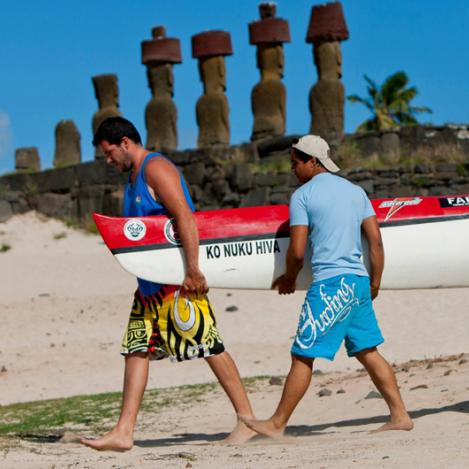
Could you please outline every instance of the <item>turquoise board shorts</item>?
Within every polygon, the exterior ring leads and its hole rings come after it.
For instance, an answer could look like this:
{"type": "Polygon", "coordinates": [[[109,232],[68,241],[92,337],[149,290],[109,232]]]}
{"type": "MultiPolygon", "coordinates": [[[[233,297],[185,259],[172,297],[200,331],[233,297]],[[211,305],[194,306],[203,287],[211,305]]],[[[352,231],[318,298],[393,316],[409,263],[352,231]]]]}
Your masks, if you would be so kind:
{"type": "Polygon", "coordinates": [[[301,312],[296,336],[290,352],[296,356],[311,358],[324,358],[332,361],[344,339],[348,356],[352,356],[361,351],[375,347],[384,342],[384,340],[377,322],[371,299],[369,278],[365,276],[359,276],[351,274],[344,274],[313,283],[307,293],[301,312]]]}

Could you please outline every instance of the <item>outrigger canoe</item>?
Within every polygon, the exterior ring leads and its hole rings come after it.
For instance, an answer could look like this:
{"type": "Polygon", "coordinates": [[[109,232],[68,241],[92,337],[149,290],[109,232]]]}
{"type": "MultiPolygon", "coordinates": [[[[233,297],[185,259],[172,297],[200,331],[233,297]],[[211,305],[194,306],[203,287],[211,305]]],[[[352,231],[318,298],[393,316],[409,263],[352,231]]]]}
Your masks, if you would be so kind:
{"type": "MultiPolygon", "coordinates": [[[[463,287],[469,287],[469,194],[452,196],[380,198],[371,200],[381,228],[385,252],[385,266],[382,282],[382,289],[413,289],[463,287]]],[[[200,236],[199,263],[211,288],[250,289],[270,289],[273,280],[283,273],[285,268],[285,256],[289,240],[288,205],[277,205],[195,212],[195,217],[200,236]]],[[[180,285],[184,277],[184,258],[173,220],[165,216],[136,217],[132,218],[112,217],[94,214],[94,219],[106,245],[124,269],[134,276],[159,283],[180,285]]],[[[311,281],[311,266],[307,261],[297,281],[297,289],[307,289],[311,281]]],[[[364,263],[368,265],[367,249],[364,245],[364,263]]]]}

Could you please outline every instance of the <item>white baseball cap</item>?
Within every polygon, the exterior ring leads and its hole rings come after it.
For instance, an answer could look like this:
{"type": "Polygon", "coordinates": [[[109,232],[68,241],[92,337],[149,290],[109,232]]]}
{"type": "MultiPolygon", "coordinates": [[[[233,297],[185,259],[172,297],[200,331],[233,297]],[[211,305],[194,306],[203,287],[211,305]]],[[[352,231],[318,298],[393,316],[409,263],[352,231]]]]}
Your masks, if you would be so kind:
{"type": "Polygon", "coordinates": [[[299,139],[296,143],[292,144],[292,148],[298,149],[300,151],[306,154],[317,158],[327,170],[333,173],[338,172],[340,169],[333,161],[330,157],[329,154],[330,149],[328,143],[324,139],[319,136],[315,135],[305,135],[299,139]]]}

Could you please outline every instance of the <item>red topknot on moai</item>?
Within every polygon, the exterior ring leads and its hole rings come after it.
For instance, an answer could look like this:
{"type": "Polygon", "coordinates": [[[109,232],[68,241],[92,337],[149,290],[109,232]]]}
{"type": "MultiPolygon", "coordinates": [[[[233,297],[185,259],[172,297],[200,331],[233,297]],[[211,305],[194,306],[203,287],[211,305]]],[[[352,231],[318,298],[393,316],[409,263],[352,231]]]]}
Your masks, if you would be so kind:
{"type": "Polygon", "coordinates": [[[145,120],[147,131],[147,140],[146,147],[151,150],[162,151],[169,151],[177,149],[177,109],[172,98],[174,94],[173,81],[173,64],[182,63],[180,43],[179,39],[166,37],[166,30],[164,26],[158,26],[152,29],[152,40],[142,41],[142,62],[147,68],[147,78],[152,97],[145,109],[145,120]]]}
{"type": "Polygon", "coordinates": [[[349,34],[344,17],[342,5],[338,2],[315,6],[312,9],[306,42],[313,44],[313,54],[318,73],[318,82],[311,88],[309,102],[312,118],[310,132],[326,139],[332,148],[336,149],[341,142],[343,137],[344,113],[344,87],[340,79],[342,75],[341,71],[342,59],[340,47],[340,41],[348,40],[349,34]]]}
{"type": "Polygon", "coordinates": [[[226,73],[224,56],[232,55],[231,37],[228,32],[215,30],[200,33],[192,36],[192,57],[199,59],[199,69],[200,77],[204,87],[204,93],[197,102],[196,109],[196,114],[199,131],[197,144],[199,148],[216,145],[229,145],[230,139],[229,116],[229,105],[224,92],[226,88],[226,73]]]}
{"type": "Polygon", "coordinates": [[[285,131],[286,113],[286,90],[281,80],[284,72],[284,59],[283,42],[290,42],[290,34],[288,22],[280,18],[276,18],[276,5],[272,3],[260,3],[259,8],[261,20],[249,23],[249,34],[250,44],[257,46],[257,65],[261,74],[261,81],[254,86],[251,95],[251,102],[254,119],[251,140],[258,140],[268,137],[283,135],[285,131]]]}

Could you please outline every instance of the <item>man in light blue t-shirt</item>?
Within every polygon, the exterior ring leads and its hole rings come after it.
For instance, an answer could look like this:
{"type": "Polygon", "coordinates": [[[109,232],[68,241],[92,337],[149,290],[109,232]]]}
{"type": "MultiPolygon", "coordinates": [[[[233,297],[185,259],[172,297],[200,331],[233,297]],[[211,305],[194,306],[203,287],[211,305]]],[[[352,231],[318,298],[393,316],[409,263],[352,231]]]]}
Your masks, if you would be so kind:
{"type": "Polygon", "coordinates": [[[378,430],[411,430],[413,425],[402,400],[393,370],[376,349],[383,340],[371,302],[378,295],[384,264],[384,252],[378,223],[372,206],[363,189],[336,175],[339,169],[329,156],[329,146],[320,136],[306,135],[292,145],[291,156],[292,169],[301,184],[291,197],[290,208],[290,243],[287,254],[286,273],[274,281],[273,286],[282,294],[294,293],[296,279],[303,265],[307,244],[311,249],[311,258],[313,281],[308,291],[301,311],[297,333],[291,350],[292,364],[278,408],[268,421],[247,421],[248,425],[259,433],[274,437],[282,436],[289,418],[310,384],[314,359],[321,358],[332,360],[344,340],[348,355],[356,357],[365,368],[389,407],[391,419],[378,430]],[[370,274],[366,269],[362,261],[362,232],[369,244],[370,274]]]}

